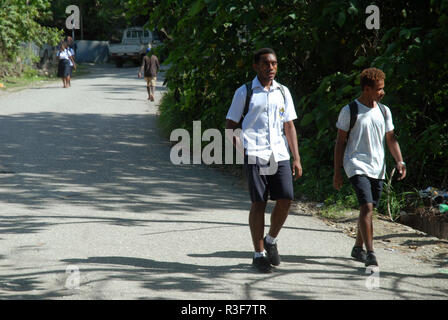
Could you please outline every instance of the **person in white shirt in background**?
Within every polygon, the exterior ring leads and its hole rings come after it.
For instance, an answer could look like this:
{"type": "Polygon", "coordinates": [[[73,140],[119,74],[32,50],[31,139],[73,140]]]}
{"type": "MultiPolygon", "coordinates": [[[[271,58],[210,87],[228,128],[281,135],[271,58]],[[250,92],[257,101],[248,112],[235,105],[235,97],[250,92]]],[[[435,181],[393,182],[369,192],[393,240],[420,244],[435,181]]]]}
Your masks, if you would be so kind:
{"type": "Polygon", "coordinates": [[[68,36],[66,39],[67,45],[67,49],[70,53],[71,57],[70,62],[70,73],[68,77],[67,78],[67,84],[69,88],[71,85],[71,78],[73,70],[74,69],[76,70],[75,58],[74,41],[72,37],[68,36]]]}
{"type": "Polygon", "coordinates": [[[352,128],[350,128],[351,113],[349,104],[341,109],[336,126],[338,129],[334,154],[334,171],[333,184],[335,189],[340,190],[343,184],[342,167],[343,167],[356,193],[360,209],[357,236],[351,255],[355,259],[364,262],[366,267],[378,265],[373,246],[373,224],[372,220],[373,208],[378,206],[381,195],[386,169],[384,160],[385,156],[384,147],[386,143],[396,163],[396,168],[400,175],[397,180],[402,180],[406,175],[406,168],[397,139],[395,137],[391,111],[387,106],[379,105],[379,101],[385,96],[385,74],[378,68],[369,68],[362,71],[361,76],[361,95],[356,101],[357,117],[352,128]],[[363,248],[363,243],[366,247],[367,253],[363,248]]]}
{"type": "MultiPolygon", "coordinates": [[[[296,130],[293,122],[297,117],[291,95],[288,88],[282,86],[274,80],[277,72],[277,58],[275,52],[269,48],[264,48],[255,52],[253,67],[257,75],[252,82],[252,92],[248,112],[242,122],[242,133],[243,141],[237,136],[232,137],[235,147],[241,152],[243,145],[245,152],[245,169],[248,179],[249,191],[252,203],[249,215],[249,223],[254,249],[253,266],[262,272],[272,272],[272,267],[281,264],[277,248],[277,237],[287,217],[291,202],[294,198],[293,183],[293,175],[297,180],[302,174],[296,130]],[[265,224],[265,211],[269,195],[276,203],[271,216],[271,224],[268,234],[263,239],[265,224]],[[264,170],[269,164],[269,168],[276,167],[275,172],[269,172],[264,170]],[[290,159],[290,150],[293,156],[293,161],[291,166],[290,159]]],[[[226,128],[236,130],[243,115],[247,91],[244,85],[236,90],[226,118],[226,128]]]]}
{"type": "Polygon", "coordinates": [[[68,88],[69,86],[69,78],[71,70],[71,67],[72,63],[76,71],[76,65],[70,52],[67,48],[68,48],[68,45],[66,41],[62,42],[58,52],[57,51],[57,56],[59,60],[58,69],[58,77],[61,77],[62,79],[63,84],[63,88],[68,88]]]}

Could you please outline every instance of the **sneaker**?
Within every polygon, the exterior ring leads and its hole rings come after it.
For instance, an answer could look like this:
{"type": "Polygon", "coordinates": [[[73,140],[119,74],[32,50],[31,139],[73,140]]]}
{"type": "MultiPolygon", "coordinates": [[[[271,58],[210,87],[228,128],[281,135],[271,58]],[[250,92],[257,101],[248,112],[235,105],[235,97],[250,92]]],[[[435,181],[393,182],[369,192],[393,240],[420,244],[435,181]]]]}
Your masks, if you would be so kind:
{"type": "Polygon", "coordinates": [[[266,236],[264,239],[264,247],[267,253],[268,258],[271,264],[275,266],[278,266],[280,263],[280,259],[277,248],[277,244],[269,244],[266,240],[266,236]]]}
{"type": "Polygon", "coordinates": [[[366,267],[371,266],[378,266],[378,263],[375,255],[374,252],[368,252],[366,256],[365,265],[366,267]]]}
{"type": "Polygon", "coordinates": [[[363,247],[355,246],[354,246],[351,253],[351,256],[357,260],[357,261],[364,262],[366,261],[366,251],[361,248],[363,247]]]}
{"type": "Polygon", "coordinates": [[[262,257],[255,258],[254,256],[252,265],[259,271],[263,273],[268,273],[272,272],[272,267],[270,263],[268,258],[266,256],[262,256],[262,257]]]}

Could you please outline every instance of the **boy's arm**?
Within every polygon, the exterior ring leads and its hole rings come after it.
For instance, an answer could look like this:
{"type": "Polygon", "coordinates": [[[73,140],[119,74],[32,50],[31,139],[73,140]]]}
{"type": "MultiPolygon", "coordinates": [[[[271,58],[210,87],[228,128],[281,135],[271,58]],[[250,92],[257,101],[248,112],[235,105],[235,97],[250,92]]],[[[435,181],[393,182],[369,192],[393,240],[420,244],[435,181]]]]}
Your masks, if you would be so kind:
{"type": "Polygon", "coordinates": [[[347,141],[347,136],[348,132],[338,129],[334,153],[334,170],[333,185],[335,189],[340,190],[343,184],[343,178],[342,174],[343,160],[344,155],[347,141]]]}
{"type": "Polygon", "coordinates": [[[287,138],[288,144],[293,156],[293,161],[292,168],[294,179],[296,180],[302,176],[302,169],[299,152],[298,142],[297,137],[297,133],[293,121],[288,121],[284,123],[284,130],[286,138],[287,138]]]}
{"type": "Polygon", "coordinates": [[[401,176],[397,179],[399,180],[403,180],[406,176],[406,167],[403,161],[403,160],[400,147],[398,142],[394,134],[394,130],[386,133],[386,141],[388,148],[396,162],[396,167],[400,175],[401,176]]]}
{"type": "Polygon", "coordinates": [[[226,119],[226,129],[228,129],[232,131],[230,132],[226,130],[226,138],[232,141],[233,145],[235,146],[236,150],[244,153],[244,148],[243,146],[240,138],[239,135],[235,135],[233,134],[236,128],[237,129],[239,124],[233,121],[234,120],[226,119]]]}

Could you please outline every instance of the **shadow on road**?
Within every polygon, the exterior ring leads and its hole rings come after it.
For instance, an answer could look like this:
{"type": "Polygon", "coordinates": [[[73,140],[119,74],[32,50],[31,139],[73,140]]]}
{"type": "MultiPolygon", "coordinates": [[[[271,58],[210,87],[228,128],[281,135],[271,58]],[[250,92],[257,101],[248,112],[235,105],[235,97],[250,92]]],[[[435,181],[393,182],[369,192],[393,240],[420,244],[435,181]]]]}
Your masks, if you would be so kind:
{"type": "Polygon", "coordinates": [[[118,115],[106,116],[94,114],[80,114],[32,113],[7,116],[0,116],[2,142],[0,146],[0,161],[5,170],[16,174],[1,174],[0,201],[25,205],[30,208],[42,209],[56,201],[72,204],[93,206],[97,209],[108,211],[156,212],[183,215],[199,208],[214,208],[247,209],[249,205],[246,195],[235,194],[230,186],[221,185],[219,177],[223,173],[213,172],[217,180],[203,179],[201,173],[210,175],[212,169],[199,165],[172,165],[170,161],[170,143],[158,138],[155,115],[118,115]],[[177,194],[179,199],[175,201],[167,201],[166,196],[177,194]]]}

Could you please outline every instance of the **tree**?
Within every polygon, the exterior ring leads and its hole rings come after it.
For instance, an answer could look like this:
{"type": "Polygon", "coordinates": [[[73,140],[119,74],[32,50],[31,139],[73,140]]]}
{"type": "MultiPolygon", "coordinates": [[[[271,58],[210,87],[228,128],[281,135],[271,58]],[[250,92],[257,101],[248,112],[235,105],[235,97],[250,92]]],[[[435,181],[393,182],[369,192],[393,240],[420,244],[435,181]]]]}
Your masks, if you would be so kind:
{"type": "MultiPolygon", "coordinates": [[[[401,0],[379,5],[381,22],[379,31],[366,28],[365,22],[368,17],[364,12],[372,1],[360,0],[329,1],[317,0],[294,0],[285,5],[282,1],[202,0],[162,1],[144,12],[149,15],[148,26],[153,27],[164,27],[174,39],[164,45],[169,48],[168,93],[161,107],[161,120],[168,131],[179,127],[191,129],[193,120],[202,120],[202,129],[224,128],[224,119],[235,89],[253,77],[252,64],[252,52],[257,48],[268,46],[276,50],[279,61],[278,80],[291,89],[299,117],[298,129],[304,172],[304,176],[297,189],[321,200],[333,192],[331,183],[334,141],[336,133],[335,125],[340,108],[356,97],[360,91],[358,77],[362,69],[371,66],[383,69],[387,75],[385,104],[391,107],[399,140],[411,173],[399,187],[413,189],[430,185],[442,187],[448,185],[448,126],[445,119],[448,106],[448,48],[446,44],[448,29],[448,2],[444,0],[421,2],[401,0]]],[[[135,13],[147,4],[147,0],[128,0],[135,13]]]]}
{"type": "Polygon", "coordinates": [[[39,45],[46,43],[52,44],[56,44],[60,37],[61,33],[59,29],[42,26],[39,22],[51,18],[50,6],[51,0],[2,0],[0,3],[0,54],[5,59],[10,60],[17,55],[21,43],[31,41],[39,45]]]}

